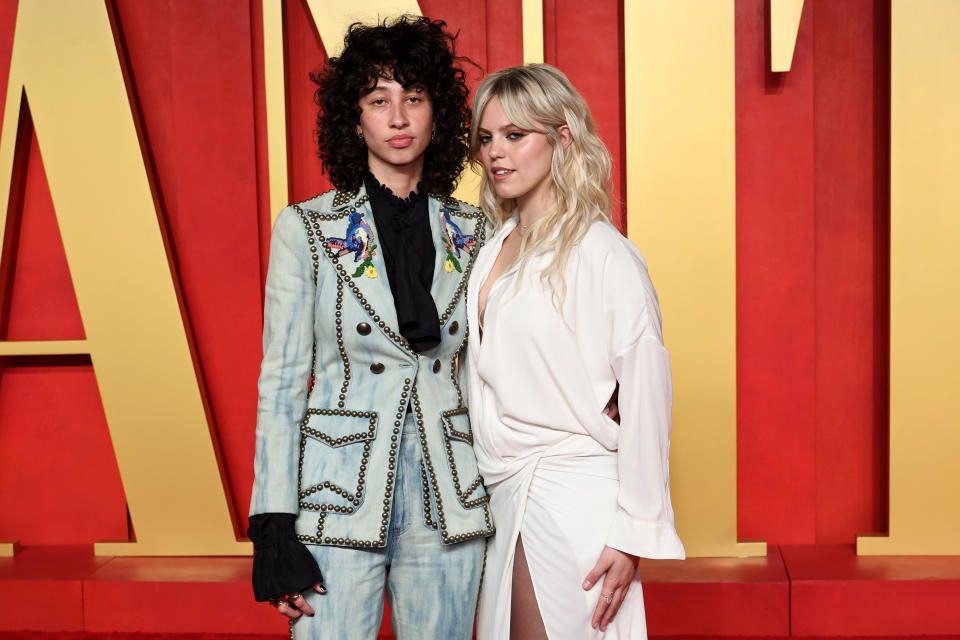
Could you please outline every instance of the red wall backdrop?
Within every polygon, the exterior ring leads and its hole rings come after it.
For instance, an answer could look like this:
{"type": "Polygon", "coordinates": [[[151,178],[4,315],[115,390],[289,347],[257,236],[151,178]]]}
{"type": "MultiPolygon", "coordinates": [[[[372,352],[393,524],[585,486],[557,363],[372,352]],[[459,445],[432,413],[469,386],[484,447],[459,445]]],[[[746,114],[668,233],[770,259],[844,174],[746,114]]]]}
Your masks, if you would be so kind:
{"type": "MultiPolygon", "coordinates": [[[[763,539],[772,544],[853,542],[856,534],[886,529],[887,362],[889,3],[875,0],[806,0],[792,70],[784,75],[767,72],[768,18],[765,0],[736,0],[739,536],[763,539]]],[[[240,531],[245,530],[252,473],[253,438],[268,224],[261,1],[257,0],[109,0],[120,56],[128,71],[129,88],[183,300],[185,321],[195,343],[198,366],[240,531]]],[[[19,538],[23,544],[85,543],[130,536],[125,501],[90,362],[88,358],[34,357],[0,359],[0,538],[19,538]]],[[[82,338],[83,330],[35,137],[26,137],[18,163],[0,282],[0,340],[82,338]]],[[[545,60],[562,68],[586,97],[615,160],[615,197],[625,203],[623,117],[622,5],[614,1],[544,0],[545,60]]],[[[304,1],[284,2],[287,65],[290,199],[300,201],[328,188],[313,146],[315,112],[309,75],[326,57],[304,1]]],[[[422,11],[460,30],[460,52],[480,65],[468,74],[473,87],[484,72],[522,62],[521,1],[421,0],[422,11]]],[[[17,0],[0,0],[0,99],[5,96],[17,0]]]]}
{"type": "Polygon", "coordinates": [[[738,422],[739,536],[789,544],[853,542],[858,534],[885,531],[887,507],[888,291],[889,3],[874,0],[812,1],[805,2],[792,70],[779,74],[769,72],[766,2],[742,0],[736,3],[738,422]]]}

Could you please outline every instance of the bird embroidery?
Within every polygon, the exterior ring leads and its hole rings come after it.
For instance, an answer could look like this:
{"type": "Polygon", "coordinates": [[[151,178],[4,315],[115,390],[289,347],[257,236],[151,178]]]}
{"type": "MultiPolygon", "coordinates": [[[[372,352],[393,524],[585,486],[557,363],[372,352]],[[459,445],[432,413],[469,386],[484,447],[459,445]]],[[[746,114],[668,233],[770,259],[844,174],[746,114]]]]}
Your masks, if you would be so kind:
{"type": "Polygon", "coordinates": [[[354,262],[361,262],[352,277],[365,275],[369,278],[377,278],[377,271],[372,264],[372,257],[376,255],[375,250],[378,246],[373,243],[374,238],[371,228],[364,220],[361,212],[352,212],[349,217],[349,223],[344,238],[328,238],[326,244],[333,252],[334,257],[338,258],[349,253],[354,253],[354,262]]]}
{"type": "Polygon", "coordinates": [[[445,264],[445,269],[448,273],[455,269],[462,274],[462,268],[460,264],[461,249],[465,250],[468,254],[472,254],[473,249],[476,245],[476,240],[474,236],[470,235],[464,235],[458,226],[453,221],[449,213],[446,208],[441,208],[441,226],[443,233],[443,242],[446,249],[447,257],[445,264]]]}
{"type": "Polygon", "coordinates": [[[442,223],[444,234],[457,258],[460,258],[460,249],[464,249],[471,254],[476,244],[476,240],[474,236],[470,235],[463,235],[460,229],[453,221],[446,208],[441,209],[442,219],[442,223]]]}
{"type": "Polygon", "coordinates": [[[354,262],[360,262],[368,252],[368,248],[373,239],[372,231],[359,212],[350,213],[348,226],[344,238],[327,238],[327,245],[335,251],[335,257],[339,257],[351,252],[355,253],[354,262]]]}

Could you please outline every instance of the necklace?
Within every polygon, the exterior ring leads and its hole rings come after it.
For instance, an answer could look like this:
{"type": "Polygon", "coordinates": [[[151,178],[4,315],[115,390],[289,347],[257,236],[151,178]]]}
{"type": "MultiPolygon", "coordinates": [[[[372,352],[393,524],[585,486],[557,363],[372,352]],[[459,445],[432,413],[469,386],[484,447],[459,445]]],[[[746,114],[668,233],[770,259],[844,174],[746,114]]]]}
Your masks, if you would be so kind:
{"type": "Polygon", "coordinates": [[[520,222],[518,217],[518,225],[520,229],[521,233],[521,235],[525,235],[530,226],[531,225],[525,225],[520,222]]]}

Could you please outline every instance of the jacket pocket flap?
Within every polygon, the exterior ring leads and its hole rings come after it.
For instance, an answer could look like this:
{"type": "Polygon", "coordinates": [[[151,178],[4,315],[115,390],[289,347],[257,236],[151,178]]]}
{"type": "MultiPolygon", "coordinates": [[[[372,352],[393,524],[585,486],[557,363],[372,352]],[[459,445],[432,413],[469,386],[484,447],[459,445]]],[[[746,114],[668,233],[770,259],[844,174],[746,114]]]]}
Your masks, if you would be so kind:
{"type": "Polygon", "coordinates": [[[448,438],[459,440],[472,445],[473,441],[472,431],[468,411],[466,407],[443,412],[441,414],[444,430],[448,438]]]}
{"type": "Polygon", "coordinates": [[[301,432],[305,435],[319,440],[332,447],[338,447],[350,444],[372,440],[376,436],[377,422],[377,413],[370,411],[357,411],[341,409],[311,409],[307,409],[307,414],[301,425],[301,432]]]}

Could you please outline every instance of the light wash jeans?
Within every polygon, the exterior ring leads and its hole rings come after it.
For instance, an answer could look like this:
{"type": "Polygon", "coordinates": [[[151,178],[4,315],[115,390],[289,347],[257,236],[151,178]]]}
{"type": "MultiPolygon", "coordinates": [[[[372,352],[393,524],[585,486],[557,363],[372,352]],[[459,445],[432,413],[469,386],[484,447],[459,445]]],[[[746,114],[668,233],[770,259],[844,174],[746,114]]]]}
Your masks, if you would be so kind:
{"type": "Polygon", "coordinates": [[[386,548],[374,550],[308,545],[322,572],[327,592],[324,596],[311,590],[302,592],[317,613],[312,617],[302,616],[292,624],[292,637],[298,640],[375,640],[383,615],[384,587],[391,607],[393,632],[397,640],[468,640],[472,639],[474,618],[487,539],[479,538],[451,545],[442,544],[439,532],[425,523],[420,461],[422,454],[415,422],[408,413],[403,429],[400,460],[398,464],[390,528],[386,548]]]}

